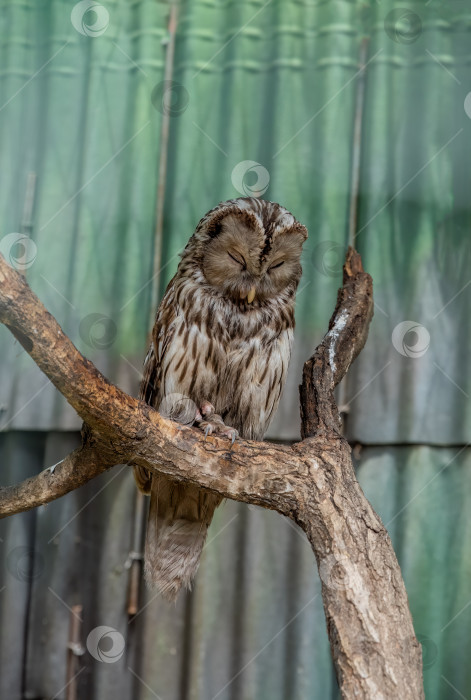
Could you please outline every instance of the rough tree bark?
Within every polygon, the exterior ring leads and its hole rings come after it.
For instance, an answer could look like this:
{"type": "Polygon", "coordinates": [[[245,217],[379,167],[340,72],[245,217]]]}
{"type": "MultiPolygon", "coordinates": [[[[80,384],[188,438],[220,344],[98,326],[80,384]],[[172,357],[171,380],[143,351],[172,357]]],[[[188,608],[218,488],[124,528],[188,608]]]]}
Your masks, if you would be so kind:
{"type": "Polygon", "coordinates": [[[290,446],[239,440],[231,448],[227,440],[211,436],[205,442],[200,431],[162,418],[158,412],[114,386],[78,351],[19,274],[0,257],[0,321],[4,323],[84,421],[83,445],[54,467],[17,485],[0,488],[0,518],[30,509],[60,497],[117,464],[138,464],[232,499],[271,508],[293,519],[306,532],[318,563],[330,646],[343,699],[423,699],[421,648],[414,634],[405,588],[389,536],[356,481],[348,442],[342,437],[334,390],[364,345],[373,311],[372,280],[363,270],[360,256],[350,248],[345,260],[343,285],[325,338],[304,366],[301,395],[302,441],[290,446]]]}

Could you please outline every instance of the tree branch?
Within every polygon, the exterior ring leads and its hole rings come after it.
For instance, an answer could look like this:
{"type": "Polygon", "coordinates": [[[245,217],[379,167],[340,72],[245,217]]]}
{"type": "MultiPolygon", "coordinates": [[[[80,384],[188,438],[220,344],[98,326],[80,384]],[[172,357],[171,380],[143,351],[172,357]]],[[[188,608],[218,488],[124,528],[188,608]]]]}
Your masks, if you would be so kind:
{"type": "Polygon", "coordinates": [[[372,281],[371,276],[364,272],[360,255],[349,246],[346,257],[343,276],[343,286],[339,289],[336,307],[329,324],[329,331],[313,355],[304,365],[302,384],[300,388],[301,408],[301,432],[303,439],[327,431],[340,432],[340,421],[333,391],[363,348],[368,335],[369,324],[373,315],[373,304],[372,281]]]}
{"type": "Polygon", "coordinates": [[[420,646],[415,638],[403,581],[387,532],[363,494],[354,474],[349,445],[341,435],[338,411],[333,392],[366,341],[373,310],[372,280],[363,270],[360,256],[350,248],[346,257],[343,283],[326,337],[304,367],[300,391],[303,441],[290,446],[239,440],[230,448],[227,440],[210,436],[205,442],[199,430],[164,419],[158,412],[115,387],[80,353],[22,278],[0,255],[0,318],[85,422],[82,447],[64,459],[54,470],[48,469],[18,485],[0,488],[0,517],[27,510],[60,497],[117,464],[137,464],[184,482],[191,483],[229,498],[274,509],[298,522],[309,538],[318,563],[330,643],[343,698],[408,698],[415,700],[423,698],[420,646]]]}
{"type": "Polygon", "coordinates": [[[5,517],[34,508],[56,499],[83,485],[113,465],[104,461],[102,453],[98,451],[92,446],[84,445],[71,453],[58,464],[53,467],[46,469],[36,476],[27,479],[19,484],[6,487],[0,487],[0,519],[5,517]]]}

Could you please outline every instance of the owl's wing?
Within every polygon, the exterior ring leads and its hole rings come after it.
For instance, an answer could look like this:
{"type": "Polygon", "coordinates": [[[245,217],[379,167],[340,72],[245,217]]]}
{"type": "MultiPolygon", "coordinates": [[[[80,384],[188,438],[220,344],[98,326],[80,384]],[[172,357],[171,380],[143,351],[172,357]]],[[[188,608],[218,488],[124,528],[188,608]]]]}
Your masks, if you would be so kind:
{"type": "MultiPolygon", "coordinates": [[[[183,585],[189,587],[197,569],[209,525],[215,509],[222,500],[218,495],[205,492],[195,486],[180,484],[163,475],[153,475],[143,467],[134,466],[134,475],[138,486],[143,492],[151,494],[145,551],[145,576],[151,586],[155,586],[170,600],[174,600],[183,585]]],[[[143,377],[140,388],[140,398],[159,410],[162,402],[166,380],[166,371],[171,366],[177,327],[184,321],[181,310],[175,298],[175,288],[172,280],[160,305],[152,333],[152,341],[144,365],[143,377]]]]}
{"type": "Polygon", "coordinates": [[[175,322],[177,315],[177,309],[174,303],[174,278],[167,287],[166,292],[158,309],[152,332],[152,340],[144,363],[143,374],[138,397],[157,409],[161,399],[161,389],[162,367],[165,363],[166,356],[175,332],[175,322]]]}
{"type": "Polygon", "coordinates": [[[146,402],[148,405],[153,405],[159,390],[159,368],[154,349],[153,342],[149,348],[144,364],[143,373],[139,391],[139,398],[146,402]]]}
{"type": "MultiPolygon", "coordinates": [[[[172,280],[169,284],[158,310],[152,332],[152,341],[145,359],[142,378],[139,391],[139,398],[158,410],[161,399],[161,389],[162,367],[165,362],[166,355],[175,331],[175,323],[177,311],[174,301],[174,285],[172,280]]],[[[151,473],[144,468],[136,466],[133,471],[139,489],[145,493],[150,493],[151,483],[151,473]]]]}

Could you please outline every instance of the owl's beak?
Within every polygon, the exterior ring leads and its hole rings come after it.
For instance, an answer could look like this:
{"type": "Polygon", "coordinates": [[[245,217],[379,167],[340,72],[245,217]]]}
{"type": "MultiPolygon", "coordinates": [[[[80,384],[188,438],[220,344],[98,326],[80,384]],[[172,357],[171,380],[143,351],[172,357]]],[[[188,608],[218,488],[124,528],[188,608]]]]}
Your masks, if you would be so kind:
{"type": "Polygon", "coordinates": [[[249,304],[253,302],[254,298],[255,298],[256,290],[255,286],[252,286],[248,293],[244,291],[240,291],[240,299],[242,300],[246,299],[249,304]]]}
{"type": "Polygon", "coordinates": [[[254,286],[252,286],[247,296],[247,301],[249,304],[252,303],[255,297],[255,295],[256,291],[254,286]]]}

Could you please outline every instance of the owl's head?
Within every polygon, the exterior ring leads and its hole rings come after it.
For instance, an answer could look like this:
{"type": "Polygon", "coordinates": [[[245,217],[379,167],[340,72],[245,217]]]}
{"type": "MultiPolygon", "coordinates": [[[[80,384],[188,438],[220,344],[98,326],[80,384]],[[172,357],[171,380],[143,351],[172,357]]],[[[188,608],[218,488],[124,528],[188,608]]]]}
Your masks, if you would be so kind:
{"type": "Polygon", "coordinates": [[[244,306],[257,300],[261,302],[276,296],[286,290],[296,290],[302,271],[300,260],[302,246],[307,237],[307,229],[295,219],[293,215],[278,204],[255,198],[239,198],[224,202],[204,216],[199,223],[193,237],[200,253],[200,266],[206,282],[225,296],[244,306]]]}

